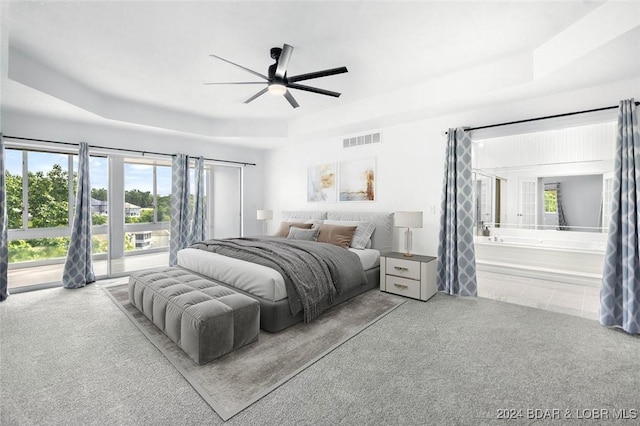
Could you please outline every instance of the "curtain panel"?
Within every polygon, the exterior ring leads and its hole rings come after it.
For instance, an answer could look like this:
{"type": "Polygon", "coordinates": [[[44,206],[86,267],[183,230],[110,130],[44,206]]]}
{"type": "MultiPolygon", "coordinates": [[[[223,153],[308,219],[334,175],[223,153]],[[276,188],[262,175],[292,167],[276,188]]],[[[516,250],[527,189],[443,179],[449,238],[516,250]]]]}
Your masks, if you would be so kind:
{"type": "Polygon", "coordinates": [[[601,291],[600,323],[605,326],[619,327],[629,333],[640,334],[640,257],[639,235],[640,215],[638,211],[640,199],[640,133],[635,103],[633,99],[622,101],[619,106],[611,212],[601,291]]]}
{"type": "Polygon", "coordinates": [[[69,246],[63,270],[62,283],[65,288],[78,288],[83,287],[87,284],[95,281],[92,262],[92,232],[91,203],[91,192],[89,166],[89,146],[85,141],[79,145],[77,187],[74,215],[69,246]]]}
{"type": "Polygon", "coordinates": [[[563,198],[561,188],[561,186],[558,182],[556,189],[557,214],[558,218],[558,230],[568,230],[569,228],[564,212],[563,202],[563,198]]]}
{"type": "Polygon", "coordinates": [[[193,215],[189,237],[188,245],[205,240],[205,230],[206,222],[204,200],[205,200],[204,185],[204,157],[198,157],[195,161],[195,196],[193,210],[193,215]]]}
{"type": "Polygon", "coordinates": [[[440,226],[437,266],[437,290],[451,295],[470,296],[477,296],[477,286],[473,228],[473,207],[472,152],[472,142],[470,136],[461,128],[448,130],[448,135],[441,207],[440,226]]]}
{"type": "Polygon", "coordinates": [[[556,230],[565,230],[569,229],[564,213],[562,197],[561,184],[557,183],[549,182],[551,183],[544,183],[544,190],[556,190],[556,211],[558,226],[557,224],[556,230]]]}
{"type": "Polygon", "coordinates": [[[5,164],[5,151],[2,133],[0,133],[0,218],[0,302],[5,300],[9,297],[8,286],[8,265],[9,261],[8,244],[8,217],[7,212],[6,189],[5,164]]]}
{"type": "Polygon", "coordinates": [[[177,252],[188,245],[190,234],[189,199],[189,156],[182,154],[175,154],[172,159],[172,178],[171,211],[170,244],[169,266],[175,266],[177,263],[177,252]]]}

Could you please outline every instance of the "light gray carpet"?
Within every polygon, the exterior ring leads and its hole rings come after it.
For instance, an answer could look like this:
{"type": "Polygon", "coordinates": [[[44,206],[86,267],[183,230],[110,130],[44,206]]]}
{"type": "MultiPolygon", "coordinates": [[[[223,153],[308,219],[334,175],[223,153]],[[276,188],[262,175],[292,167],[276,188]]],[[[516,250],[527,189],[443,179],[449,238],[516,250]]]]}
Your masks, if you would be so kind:
{"type": "MultiPolygon", "coordinates": [[[[525,418],[512,423],[497,419],[498,409],[568,409],[575,418],[576,410],[603,409],[640,409],[639,384],[640,338],[600,326],[596,321],[485,299],[464,299],[438,294],[427,303],[410,300],[231,419],[226,425],[379,425],[459,424],[464,425],[533,423],[525,418]]],[[[0,305],[0,425],[208,425],[224,423],[169,362],[122,313],[101,289],[93,285],[79,290],[52,289],[14,295],[0,305]]],[[[606,424],[614,423],[610,418],[587,423],[606,424]]],[[[534,424],[566,424],[552,419],[534,424]]],[[[636,424],[628,419],[619,424],[636,424]]]]}
{"type": "Polygon", "coordinates": [[[309,324],[299,323],[278,333],[260,332],[258,341],[234,351],[205,365],[198,365],[167,337],[130,302],[127,285],[103,287],[114,301],[154,345],[159,348],[185,378],[223,419],[227,420],[289,379],[405,302],[405,298],[377,291],[369,291],[328,310],[319,318],[309,324]]]}

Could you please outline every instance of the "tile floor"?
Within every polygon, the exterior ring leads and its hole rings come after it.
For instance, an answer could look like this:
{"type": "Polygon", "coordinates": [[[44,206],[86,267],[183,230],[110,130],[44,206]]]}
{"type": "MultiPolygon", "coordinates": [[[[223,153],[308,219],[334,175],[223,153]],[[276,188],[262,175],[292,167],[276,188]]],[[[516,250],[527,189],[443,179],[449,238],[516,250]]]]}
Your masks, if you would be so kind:
{"type": "Polygon", "coordinates": [[[479,297],[487,298],[573,315],[595,320],[599,320],[600,288],[516,276],[483,271],[477,271],[479,297]]]}

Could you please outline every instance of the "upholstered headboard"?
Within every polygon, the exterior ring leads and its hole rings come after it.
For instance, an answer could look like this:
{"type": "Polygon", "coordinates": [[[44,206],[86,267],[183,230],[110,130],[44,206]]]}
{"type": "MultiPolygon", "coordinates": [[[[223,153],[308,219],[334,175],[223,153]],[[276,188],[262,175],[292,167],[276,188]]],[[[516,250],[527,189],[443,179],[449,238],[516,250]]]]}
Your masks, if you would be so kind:
{"type": "Polygon", "coordinates": [[[378,250],[382,253],[391,252],[393,248],[393,213],[381,212],[341,211],[337,212],[327,211],[282,211],[282,221],[291,221],[292,219],[305,220],[323,220],[327,219],[332,220],[359,221],[371,222],[375,225],[375,229],[371,237],[371,247],[378,250]]]}
{"type": "Polygon", "coordinates": [[[282,221],[291,221],[291,219],[304,220],[322,220],[327,219],[327,211],[282,211],[282,221]]]}

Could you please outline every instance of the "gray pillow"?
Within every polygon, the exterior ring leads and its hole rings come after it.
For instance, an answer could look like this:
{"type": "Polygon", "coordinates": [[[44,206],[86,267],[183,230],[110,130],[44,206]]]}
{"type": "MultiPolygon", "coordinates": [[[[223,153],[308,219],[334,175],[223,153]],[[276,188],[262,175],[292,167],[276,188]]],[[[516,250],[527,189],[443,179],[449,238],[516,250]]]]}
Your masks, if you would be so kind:
{"type": "Polygon", "coordinates": [[[318,234],[319,232],[319,228],[313,229],[307,229],[295,227],[291,227],[288,234],[287,239],[294,239],[312,241],[317,241],[318,234]]]}
{"type": "Polygon", "coordinates": [[[311,229],[314,225],[310,223],[308,224],[304,223],[290,222],[282,222],[280,225],[279,229],[277,231],[274,235],[274,236],[281,237],[287,237],[290,229],[291,227],[295,227],[307,229],[311,229]]]}

